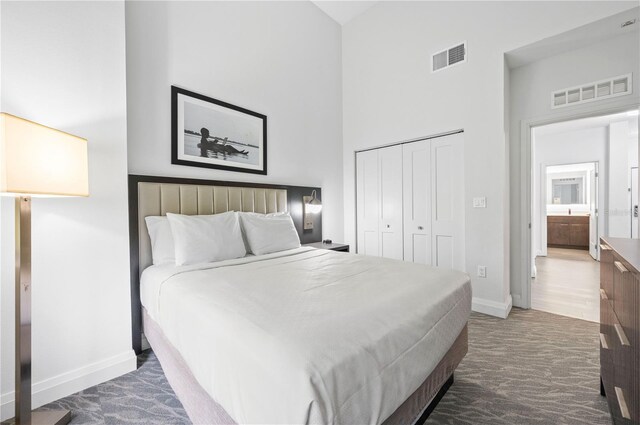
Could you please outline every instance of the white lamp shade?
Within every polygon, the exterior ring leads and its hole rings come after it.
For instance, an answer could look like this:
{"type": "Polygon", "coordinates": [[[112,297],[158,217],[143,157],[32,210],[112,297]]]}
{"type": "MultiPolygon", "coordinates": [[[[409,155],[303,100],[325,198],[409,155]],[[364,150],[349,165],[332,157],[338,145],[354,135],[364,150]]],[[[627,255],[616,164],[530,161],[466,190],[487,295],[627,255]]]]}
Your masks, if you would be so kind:
{"type": "Polygon", "coordinates": [[[27,195],[88,196],[88,164],[87,143],[85,139],[57,130],[5,113],[0,113],[0,193],[27,195]]]}

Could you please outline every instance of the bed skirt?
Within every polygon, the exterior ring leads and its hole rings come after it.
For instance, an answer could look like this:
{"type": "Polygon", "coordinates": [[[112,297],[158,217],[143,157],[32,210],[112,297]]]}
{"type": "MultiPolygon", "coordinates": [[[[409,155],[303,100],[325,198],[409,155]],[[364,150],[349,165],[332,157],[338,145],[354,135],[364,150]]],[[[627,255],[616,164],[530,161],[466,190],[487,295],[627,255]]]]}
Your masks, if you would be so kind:
{"type": "MultiPolygon", "coordinates": [[[[167,339],[157,323],[148,314],[143,307],[143,325],[144,333],[160,363],[167,379],[191,420],[194,424],[221,425],[231,425],[236,423],[228,414],[201,386],[193,375],[180,354],[167,339]]],[[[419,420],[425,420],[422,416],[426,409],[432,406],[432,402],[440,390],[452,376],[454,371],[466,354],[468,347],[468,333],[466,324],[453,344],[436,367],[423,383],[383,424],[388,425],[399,425],[414,424],[419,420]]]]}

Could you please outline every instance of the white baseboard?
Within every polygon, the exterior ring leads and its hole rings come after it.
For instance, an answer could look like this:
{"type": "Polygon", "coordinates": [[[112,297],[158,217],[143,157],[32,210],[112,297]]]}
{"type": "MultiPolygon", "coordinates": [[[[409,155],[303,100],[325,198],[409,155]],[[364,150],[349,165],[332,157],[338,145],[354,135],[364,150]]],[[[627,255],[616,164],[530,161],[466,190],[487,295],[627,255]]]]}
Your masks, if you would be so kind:
{"type": "Polygon", "coordinates": [[[502,318],[507,318],[509,313],[511,310],[513,303],[511,295],[509,295],[506,303],[501,303],[490,300],[479,298],[472,298],[472,310],[478,312],[502,318]]]}
{"type": "MultiPolygon", "coordinates": [[[[85,389],[135,370],[137,366],[135,353],[131,350],[120,354],[44,380],[32,384],[32,407],[35,408],[75,393],[85,389]]],[[[15,391],[10,391],[0,396],[0,420],[4,421],[14,416],[15,391]]]]}

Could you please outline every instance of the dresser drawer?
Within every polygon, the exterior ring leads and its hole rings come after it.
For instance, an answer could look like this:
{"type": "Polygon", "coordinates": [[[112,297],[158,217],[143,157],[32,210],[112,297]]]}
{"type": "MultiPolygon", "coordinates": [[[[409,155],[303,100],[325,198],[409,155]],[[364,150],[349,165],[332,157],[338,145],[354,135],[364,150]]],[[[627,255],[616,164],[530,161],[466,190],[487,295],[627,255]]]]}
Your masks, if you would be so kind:
{"type": "Polygon", "coordinates": [[[605,290],[609,297],[609,298],[613,299],[613,268],[613,253],[612,249],[608,245],[604,243],[600,243],[600,277],[601,289],[605,290]]]}
{"type": "Polygon", "coordinates": [[[632,273],[629,265],[615,254],[613,260],[613,309],[617,319],[622,328],[624,334],[628,340],[630,345],[636,349],[640,344],[638,330],[638,287],[637,276],[632,273]]]}
{"type": "Polygon", "coordinates": [[[638,381],[637,362],[636,361],[637,349],[632,346],[626,334],[615,313],[612,313],[612,319],[613,337],[608,340],[609,349],[608,353],[613,364],[613,382],[609,384],[607,395],[614,418],[617,418],[616,424],[623,423],[630,423],[637,424],[640,419],[640,403],[637,383],[638,381]]]}

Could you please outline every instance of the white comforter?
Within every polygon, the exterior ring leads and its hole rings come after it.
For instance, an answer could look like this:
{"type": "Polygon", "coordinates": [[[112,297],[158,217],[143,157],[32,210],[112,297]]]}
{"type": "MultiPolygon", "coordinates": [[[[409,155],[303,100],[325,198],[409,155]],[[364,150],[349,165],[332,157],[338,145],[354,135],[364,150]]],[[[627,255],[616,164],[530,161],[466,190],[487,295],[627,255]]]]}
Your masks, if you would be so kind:
{"type": "Polygon", "coordinates": [[[239,423],[298,424],[314,423],[367,424],[381,423],[415,391],[442,358],[464,326],[470,314],[471,290],[467,274],[392,260],[306,248],[301,248],[280,253],[185,267],[152,266],[142,276],[142,303],[182,356],[203,388],[239,423]]]}

